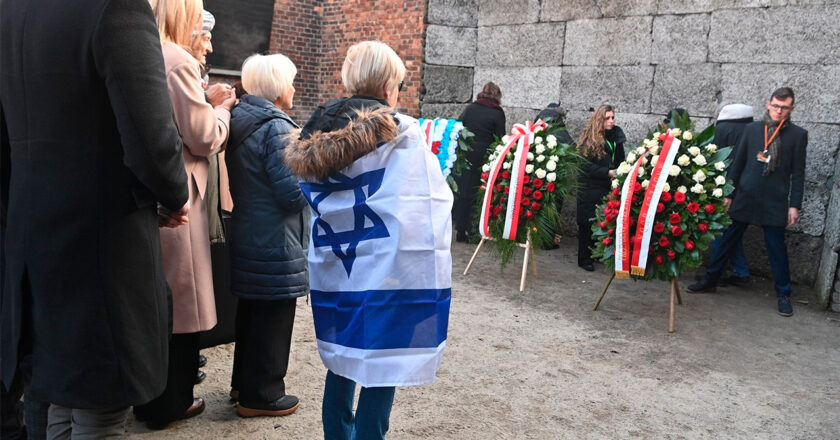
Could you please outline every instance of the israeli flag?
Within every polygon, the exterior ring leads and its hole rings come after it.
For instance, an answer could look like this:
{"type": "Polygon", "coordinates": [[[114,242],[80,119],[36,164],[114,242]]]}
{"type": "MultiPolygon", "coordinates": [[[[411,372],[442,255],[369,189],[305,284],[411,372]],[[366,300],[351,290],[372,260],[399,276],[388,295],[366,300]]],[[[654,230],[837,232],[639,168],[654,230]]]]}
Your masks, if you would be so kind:
{"type": "Polygon", "coordinates": [[[417,121],[405,115],[398,115],[400,135],[325,181],[300,183],[311,208],[313,221],[308,257],[312,306],[319,353],[327,369],[367,387],[404,386],[432,383],[440,364],[446,340],[451,293],[451,211],[453,196],[443,177],[437,158],[424,147],[424,138],[417,121]]]}

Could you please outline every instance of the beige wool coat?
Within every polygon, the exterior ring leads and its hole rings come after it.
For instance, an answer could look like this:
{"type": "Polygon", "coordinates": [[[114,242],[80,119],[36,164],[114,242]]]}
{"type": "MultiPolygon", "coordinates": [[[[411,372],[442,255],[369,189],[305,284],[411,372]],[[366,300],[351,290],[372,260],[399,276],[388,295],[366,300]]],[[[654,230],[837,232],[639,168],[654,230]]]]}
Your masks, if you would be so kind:
{"type": "Polygon", "coordinates": [[[231,112],[222,108],[213,108],[206,100],[202,89],[198,63],[187,51],[172,42],[163,42],[162,47],[167,81],[173,108],[173,117],[184,144],[183,154],[189,187],[189,224],[175,228],[162,228],[160,232],[165,275],[172,292],[173,306],[173,334],[192,333],[209,330],[217,324],[213,284],[207,209],[204,197],[206,192],[209,169],[208,156],[219,153],[226,145],[231,112]]]}

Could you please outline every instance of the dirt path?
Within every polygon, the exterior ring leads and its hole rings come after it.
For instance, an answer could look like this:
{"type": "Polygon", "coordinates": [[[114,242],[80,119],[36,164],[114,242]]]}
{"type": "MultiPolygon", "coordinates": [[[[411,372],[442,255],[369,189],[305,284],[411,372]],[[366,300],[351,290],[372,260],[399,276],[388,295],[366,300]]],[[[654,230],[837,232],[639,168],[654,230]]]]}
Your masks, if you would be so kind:
{"type": "MultiPolygon", "coordinates": [[[[588,274],[575,266],[576,243],[572,237],[557,250],[537,254],[539,277],[530,279],[526,293],[518,293],[520,259],[502,272],[488,253],[482,254],[468,277],[461,274],[474,246],[453,245],[453,297],[448,340],[441,370],[435,385],[397,389],[388,439],[616,439],[639,438],[678,439],[840,439],[840,316],[799,303],[812,297],[806,288],[795,286],[793,318],[778,317],[770,280],[755,280],[746,288],[719,288],[717,294],[683,295],[684,304],[677,309],[677,333],[667,334],[668,284],[660,282],[615,281],[597,313],[590,310],[607,276],[603,270],[588,274]]],[[[132,419],[129,423],[129,439],[230,439],[322,439],[320,408],[325,371],[317,352],[309,305],[299,300],[287,386],[288,391],[301,397],[301,407],[294,415],[281,418],[239,419],[227,398],[233,346],[227,345],[206,350],[208,379],[196,388],[196,395],[207,399],[207,411],[196,418],[174,424],[165,431],[151,432],[132,419]]],[[[683,287],[692,280],[688,275],[680,282],[683,287]]]]}

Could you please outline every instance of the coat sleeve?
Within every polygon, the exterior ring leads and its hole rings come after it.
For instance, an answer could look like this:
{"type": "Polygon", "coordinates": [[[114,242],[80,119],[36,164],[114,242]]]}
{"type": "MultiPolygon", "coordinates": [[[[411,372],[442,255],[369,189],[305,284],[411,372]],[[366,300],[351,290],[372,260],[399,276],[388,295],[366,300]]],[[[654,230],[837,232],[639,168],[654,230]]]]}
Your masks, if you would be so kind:
{"type": "Polygon", "coordinates": [[[185,62],[176,66],[168,73],[167,80],[174,110],[173,116],[186,148],[195,156],[207,157],[218,153],[224,149],[228,138],[230,118],[230,112],[226,109],[219,107],[214,108],[206,101],[204,92],[201,87],[201,81],[197,63],[185,62]]]}
{"type": "Polygon", "coordinates": [[[793,152],[792,163],[791,189],[790,198],[790,207],[801,209],[804,192],[804,188],[806,161],[806,154],[808,139],[808,134],[806,130],[796,144],[793,152]]]}
{"type": "Polygon", "coordinates": [[[738,190],[738,183],[746,163],[747,145],[749,136],[745,133],[741,138],[736,147],[735,152],[735,156],[729,167],[727,177],[732,180],[732,184],[735,188],[729,197],[734,198],[738,190]]]}
{"type": "Polygon", "coordinates": [[[265,164],[264,168],[270,183],[275,198],[285,212],[296,213],[301,211],[308,205],[304,197],[297,179],[284,164],[284,151],[290,140],[289,131],[278,128],[271,131],[264,143],[267,147],[265,164]]]}
{"type": "Polygon", "coordinates": [[[501,138],[506,134],[506,117],[503,111],[500,111],[497,120],[494,130],[495,135],[501,138]]]}
{"type": "Polygon", "coordinates": [[[119,133],[124,156],[123,162],[143,185],[148,188],[162,205],[173,210],[181,208],[188,199],[187,179],[181,152],[182,143],[171,117],[172,109],[166,86],[164,64],[159,36],[153,15],[148,3],[129,0],[113,0],[105,8],[92,42],[92,51],[96,69],[104,81],[119,133]]]}

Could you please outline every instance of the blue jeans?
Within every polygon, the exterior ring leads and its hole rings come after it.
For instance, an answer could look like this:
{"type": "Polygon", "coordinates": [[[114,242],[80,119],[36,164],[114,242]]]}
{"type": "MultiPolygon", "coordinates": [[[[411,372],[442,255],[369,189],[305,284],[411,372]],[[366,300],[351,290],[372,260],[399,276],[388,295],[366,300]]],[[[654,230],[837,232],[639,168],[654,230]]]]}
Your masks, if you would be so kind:
{"type": "MultiPolygon", "coordinates": [[[[729,261],[731,264],[733,274],[738,277],[745,278],[750,276],[749,270],[744,251],[742,240],[738,240],[730,257],[729,261]]],[[[712,244],[712,254],[716,253],[722,241],[722,236],[714,240],[712,244]]],[[[727,276],[725,266],[721,273],[721,277],[725,278],[727,276]]]]}
{"type": "Polygon", "coordinates": [[[356,382],[328,371],[326,378],[322,408],[322,415],[325,440],[370,440],[383,439],[389,427],[389,420],[395,392],[395,387],[383,387],[361,388],[355,418],[353,412],[353,405],[356,382]]]}
{"type": "MultiPolygon", "coordinates": [[[[763,226],[766,248],[773,276],[775,289],[778,296],[790,296],[792,290],[790,280],[789,264],[785,241],[785,227],[763,226]]],[[[727,261],[733,253],[736,246],[740,243],[748,224],[733,221],[732,225],[726,230],[720,240],[720,244],[713,252],[706,274],[706,280],[716,283],[720,277],[727,261]]]]}

